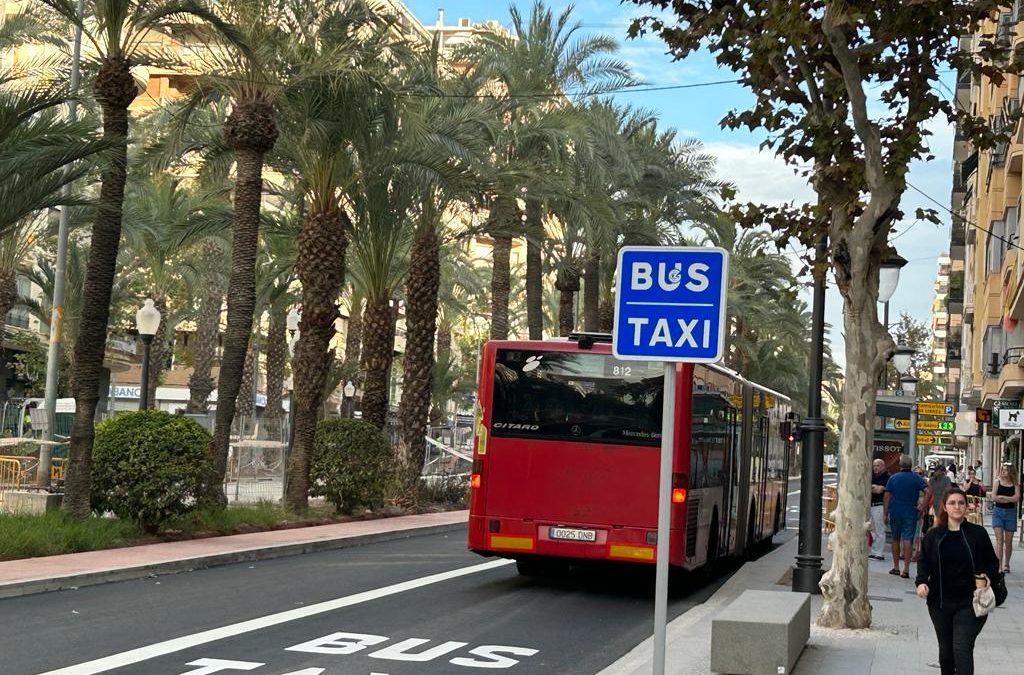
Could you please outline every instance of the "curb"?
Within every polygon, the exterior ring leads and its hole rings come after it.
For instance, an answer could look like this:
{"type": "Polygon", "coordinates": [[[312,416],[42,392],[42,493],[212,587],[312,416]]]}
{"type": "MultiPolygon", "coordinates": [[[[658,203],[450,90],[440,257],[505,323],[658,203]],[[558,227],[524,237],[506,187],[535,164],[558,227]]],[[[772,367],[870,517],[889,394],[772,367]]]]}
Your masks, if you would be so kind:
{"type": "Polygon", "coordinates": [[[60,590],[76,590],[81,587],[186,572],[237,563],[270,560],[277,558],[349,548],[363,545],[411,538],[461,530],[467,526],[465,522],[438,525],[428,525],[400,530],[294,543],[194,557],[123,568],[80,573],[56,577],[0,583],[0,599],[24,596],[60,590]]]}

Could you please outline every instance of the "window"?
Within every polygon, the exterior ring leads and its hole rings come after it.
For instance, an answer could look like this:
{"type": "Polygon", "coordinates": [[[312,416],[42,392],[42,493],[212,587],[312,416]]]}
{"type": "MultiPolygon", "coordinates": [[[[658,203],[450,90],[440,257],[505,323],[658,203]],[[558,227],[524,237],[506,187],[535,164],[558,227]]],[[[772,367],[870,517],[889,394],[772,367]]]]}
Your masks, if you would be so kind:
{"type": "Polygon", "coordinates": [[[1004,248],[1007,250],[1011,249],[1017,242],[1019,237],[1018,225],[1018,206],[1006,208],[1003,221],[1005,230],[1004,239],[1004,248]]]}
{"type": "Polygon", "coordinates": [[[660,362],[620,361],[609,355],[589,353],[501,349],[496,355],[491,436],[601,443],[660,446],[663,381],[663,367],[660,362]]]}
{"type": "Polygon", "coordinates": [[[1005,231],[1005,223],[1001,220],[992,220],[990,226],[986,246],[986,267],[989,274],[999,273],[1001,269],[1005,247],[1003,240],[1005,231]]]}
{"type": "Polygon", "coordinates": [[[690,488],[698,488],[724,486],[728,483],[731,468],[729,464],[731,460],[730,443],[734,432],[736,411],[720,394],[704,394],[695,392],[693,399],[692,422],[690,452],[690,488]]]}
{"type": "Polygon", "coordinates": [[[1005,348],[1005,341],[1003,332],[1001,326],[990,326],[986,328],[983,338],[982,349],[983,371],[990,376],[998,375],[1001,369],[1002,356],[1005,348]]]}

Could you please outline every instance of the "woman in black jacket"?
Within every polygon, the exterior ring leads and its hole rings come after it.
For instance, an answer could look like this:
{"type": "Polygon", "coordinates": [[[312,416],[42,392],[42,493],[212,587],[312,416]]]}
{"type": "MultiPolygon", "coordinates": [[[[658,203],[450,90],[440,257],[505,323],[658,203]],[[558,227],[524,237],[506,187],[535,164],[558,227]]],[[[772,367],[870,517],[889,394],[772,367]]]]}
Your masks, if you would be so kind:
{"type": "Polygon", "coordinates": [[[958,488],[952,488],[944,495],[936,526],[925,535],[918,564],[916,582],[918,596],[927,599],[929,613],[935,629],[939,647],[939,660],[942,675],[974,675],[973,652],[976,638],[988,617],[975,617],[972,603],[977,575],[985,577],[977,582],[984,585],[998,573],[998,563],[992,543],[985,528],[966,521],[967,503],[965,492],[958,488]]]}

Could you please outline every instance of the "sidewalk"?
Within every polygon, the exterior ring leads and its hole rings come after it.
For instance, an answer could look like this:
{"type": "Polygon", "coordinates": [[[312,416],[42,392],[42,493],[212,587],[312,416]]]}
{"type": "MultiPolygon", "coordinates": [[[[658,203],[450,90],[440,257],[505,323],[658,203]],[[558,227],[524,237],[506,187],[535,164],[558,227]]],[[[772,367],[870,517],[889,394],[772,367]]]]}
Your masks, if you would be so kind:
{"type": "Polygon", "coordinates": [[[467,523],[468,511],[459,511],[366,520],[326,525],[182,541],[0,562],[0,599],[10,597],[184,571],[245,561],[262,560],[304,553],[344,548],[363,544],[458,530],[467,523]]]}
{"type": "MultiPolygon", "coordinates": [[[[810,640],[792,673],[798,675],[932,675],[938,674],[936,638],[924,602],[916,597],[912,579],[906,580],[887,574],[892,561],[870,561],[869,595],[873,608],[873,624],[871,629],[842,631],[818,628],[814,623],[821,605],[821,596],[812,596],[812,620],[810,640]]],[[[713,617],[746,589],[790,591],[788,569],[793,565],[798,541],[795,536],[778,549],[756,561],[746,564],[705,603],[688,611],[669,624],[667,637],[666,672],[672,675],[706,675],[710,672],[711,621],[713,617]]],[[[1004,606],[994,610],[978,639],[975,653],[977,673],[1017,672],[1024,661],[1024,614],[1019,610],[1024,604],[1024,572],[1016,572],[1007,577],[1009,596],[1004,606]]],[[[648,640],[598,675],[646,675],[651,672],[652,640],[648,640]]],[[[1011,567],[1024,569],[1024,551],[1016,548],[1011,567]]]]}

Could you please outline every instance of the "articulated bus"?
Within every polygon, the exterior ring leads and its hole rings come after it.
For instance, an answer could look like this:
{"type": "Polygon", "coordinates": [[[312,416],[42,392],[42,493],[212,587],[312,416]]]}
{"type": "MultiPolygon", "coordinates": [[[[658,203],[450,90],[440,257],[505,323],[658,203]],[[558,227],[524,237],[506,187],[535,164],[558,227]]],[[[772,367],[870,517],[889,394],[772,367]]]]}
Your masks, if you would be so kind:
{"type": "MultiPolygon", "coordinates": [[[[573,560],[612,560],[654,563],[656,558],[659,466],[664,369],[662,363],[615,359],[608,335],[581,334],[565,339],[538,341],[489,341],[482,350],[470,501],[469,549],[482,555],[514,558],[521,574],[534,574],[573,560]]],[[[720,556],[743,555],[784,527],[792,427],[791,400],[718,365],[678,364],[673,458],[670,554],[671,565],[691,570],[714,562],[720,556]]]]}

